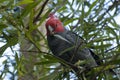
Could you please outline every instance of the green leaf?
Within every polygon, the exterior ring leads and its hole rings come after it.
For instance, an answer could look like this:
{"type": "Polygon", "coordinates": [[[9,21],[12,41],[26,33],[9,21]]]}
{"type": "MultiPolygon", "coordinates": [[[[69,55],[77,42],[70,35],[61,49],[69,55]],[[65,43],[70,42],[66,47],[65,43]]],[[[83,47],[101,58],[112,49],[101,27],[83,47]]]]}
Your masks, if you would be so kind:
{"type": "Polygon", "coordinates": [[[54,80],[55,77],[59,75],[58,74],[61,72],[55,71],[47,75],[45,75],[40,77],[40,80],[54,80]]]}
{"type": "Polygon", "coordinates": [[[119,36],[117,32],[115,32],[115,29],[110,27],[105,27],[105,29],[106,29],[108,33],[106,33],[110,35],[111,34],[116,37],[116,41],[118,45],[119,43],[119,37],[117,36],[119,36]]]}
{"type": "Polygon", "coordinates": [[[0,47],[0,54],[1,56],[4,52],[9,46],[9,44],[5,44],[4,46],[0,47]]]}
{"type": "Polygon", "coordinates": [[[110,47],[111,46],[113,45],[111,44],[102,44],[104,45],[98,45],[93,47],[96,49],[101,49],[99,50],[110,47]]]}
{"type": "Polygon", "coordinates": [[[29,4],[35,2],[32,0],[24,0],[20,1],[17,5],[19,6],[25,4],[29,4]]]}
{"type": "Polygon", "coordinates": [[[88,12],[84,15],[87,17],[90,13],[91,11],[92,13],[92,10],[95,6],[97,4],[98,0],[95,0],[91,5],[89,8],[88,12]]]}
{"type": "Polygon", "coordinates": [[[71,46],[73,47],[70,47],[64,50],[60,53],[58,54],[60,55],[67,54],[64,52],[70,51],[70,50],[75,48],[75,46],[71,46]]]}
{"type": "Polygon", "coordinates": [[[5,27],[6,29],[7,25],[3,23],[0,23],[0,31],[2,31],[5,27]]]}
{"type": "Polygon", "coordinates": [[[66,6],[61,7],[59,10],[58,8],[58,12],[60,12],[66,10],[66,6]]]}
{"type": "Polygon", "coordinates": [[[0,36],[2,33],[3,29],[4,29],[8,26],[6,24],[0,23],[0,36]]]}
{"type": "Polygon", "coordinates": [[[46,61],[36,62],[35,65],[44,65],[56,63],[59,61],[56,60],[48,60],[50,61],[46,61]]]}
{"type": "Polygon", "coordinates": [[[44,55],[45,59],[46,59],[54,61],[58,61],[56,58],[51,55],[44,55]]]}
{"type": "Polygon", "coordinates": [[[23,20],[25,16],[27,16],[38,4],[43,0],[37,0],[39,1],[33,2],[31,3],[26,6],[22,12],[21,17],[22,15],[23,20]]]}
{"type": "Polygon", "coordinates": [[[3,46],[0,48],[0,52],[2,53],[9,47],[16,45],[18,42],[18,38],[17,40],[16,36],[11,36],[5,35],[7,34],[3,32],[3,35],[4,37],[7,41],[7,43],[3,46]]]}
{"type": "Polygon", "coordinates": [[[68,25],[70,23],[74,23],[72,22],[79,19],[77,18],[72,18],[68,19],[68,20],[64,22],[64,26],[68,25]]]}
{"type": "Polygon", "coordinates": [[[116,39],[115,37],[107,37],[109,38],[103,37],[99,37],[101,38],[97,38],[91,41],[92,42],[97,42],[106,41],[110,41],[116,39]]]}
{"type": "Polygon", "coordinates": [[[29,28],[29,32],[32,32],[33,31],[35,26],[34,26],[33,22],[34,18],[35,13],[34,15],[34,10],[31,10],[29,20],[29,25],[28,23],[29,28]]]}

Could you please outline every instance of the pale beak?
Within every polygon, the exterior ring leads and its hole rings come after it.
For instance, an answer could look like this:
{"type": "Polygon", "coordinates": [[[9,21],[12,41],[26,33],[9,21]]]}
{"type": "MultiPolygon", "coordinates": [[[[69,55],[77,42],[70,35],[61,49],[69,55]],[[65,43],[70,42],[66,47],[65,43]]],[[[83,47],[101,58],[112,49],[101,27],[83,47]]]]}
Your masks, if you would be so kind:
{"type": "Polygon", "coordinates": [[[49,24],[48,29],[50,32],[50,34],[54,35],[52,34],[54,34],[54,30],[49,24]]]}

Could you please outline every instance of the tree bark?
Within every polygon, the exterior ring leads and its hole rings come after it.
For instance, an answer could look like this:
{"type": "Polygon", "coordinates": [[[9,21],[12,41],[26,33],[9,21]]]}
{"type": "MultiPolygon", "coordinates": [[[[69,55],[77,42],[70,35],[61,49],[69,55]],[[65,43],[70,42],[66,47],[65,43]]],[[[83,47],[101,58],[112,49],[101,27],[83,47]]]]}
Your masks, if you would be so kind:
{"type": "MultiPolygon", "coordinates": [[[[41,53],[37,52],[38,50],[37,49],[29,40],[25,39],[24,39],[20,45],[20,52],[21,50],[23,57],[24,55],[25,60],[24,65],[23,63],[25,71],[24,75],[19,75],[18,73],[18,79],[21,80],[38,80],[37,75],[34,74],[35,70],[34,67],[35,69],[35,65],[34,64],[39,60],[41,59],[37,59],[38,54],[39,54],[41,53]],[[29,52],[29,50],[32,51],[34,52],[29,52]]],[[[41,36],[39,37],[40,39],[40,50],[45,52],[46,51],[48,50],[42,45],[46,45],[44,40],[42,38],[41,40],[41,36]]],[[[38,29],[42,34],[43,35],[45,36],[46,34],[45,26],[45,22],[42,23],[42,24],[38,29]]],[[[31,34],[33,38],[34,38],[34,37],[37,33],[36,32],[38,31],[34,30],[31,34]]],[[[41,7],[42,4],[39,4],[36,8],[36,9],[41,7]]],[[[42,14],[44,14],[46,12],[47,6],[46,9],[43,10],[42,14]]],[[[26,21],[24,22],[28,22],[30,21],[26,21]]],[[[28,18],[24,19],[27,20],[27,19],[28,18]]],[[[28,26],[27,24],[26,26],[28,26]]]]}

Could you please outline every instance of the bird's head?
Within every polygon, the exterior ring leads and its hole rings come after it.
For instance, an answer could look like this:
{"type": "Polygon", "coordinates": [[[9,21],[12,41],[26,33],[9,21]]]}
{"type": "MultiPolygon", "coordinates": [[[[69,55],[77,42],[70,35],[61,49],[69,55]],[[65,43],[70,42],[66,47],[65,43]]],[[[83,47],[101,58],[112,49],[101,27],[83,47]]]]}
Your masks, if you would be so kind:
{"type": "Polygon", "coordinates": [[[53,14],[55,13],[51,13],[50,12],[49,17],[45,25],[46,26],[47,34],[48,35],[53,35],[55,33],[64,32],[64,28],[61,21],[53,14]]]}

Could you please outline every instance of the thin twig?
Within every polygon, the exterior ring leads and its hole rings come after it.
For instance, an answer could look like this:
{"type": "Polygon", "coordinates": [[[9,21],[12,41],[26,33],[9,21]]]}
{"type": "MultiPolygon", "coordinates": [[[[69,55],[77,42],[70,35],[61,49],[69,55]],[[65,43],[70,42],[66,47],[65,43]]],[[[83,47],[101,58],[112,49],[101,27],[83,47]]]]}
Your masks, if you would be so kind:
{"type": "MultiPolygon", "coordinates": [[[[118,1],[114,1],[112,5],[111,4],[107,10],[106,8],[106,11],[102,14],[102,18],[101,18],[95,21],[96,24],[96,22],[99,23],[97,22],[102,21],[100,20],[104,18],[103,17],[108,13],[109,13],[110,10],[114,8],[113,7],[117,6],[118,5],[118,1]]],[[[103,25],[97,33],[96,35],[91,38],[93,40],[95,37],[96,39],[97,34],[101,31],[107,23],[104,23],[103,25]]]]}
{"type": "Polygon", "coordinates": [[[105,51],[104,53],[106,53],[118,47],[118,45],[116,46],[111,48],[105,51]]]}
{"type": "Polygon", "coordinates": [[[43,4],[41,9],[36,17],[34,18],[33,23],[34,23],[38,20],[44,9],[49,0],[46,0],[43,4]]]}
{"type": "Polygon", "coordinates": [[[75,26],[73,26],[72,30],[76,28],[80,23],[80,19],[79,17],[78,21],[75,26]]]}
{"type": "Polygon", "coordinates": [[[42,51],[38,51],[28,50],[30,51],[26,50],[13,50],[16,51],[25,52],[29,52],[33,53],[32,52],[38,53],[42,53],[49,54],[46,52],[42,51]]]}

